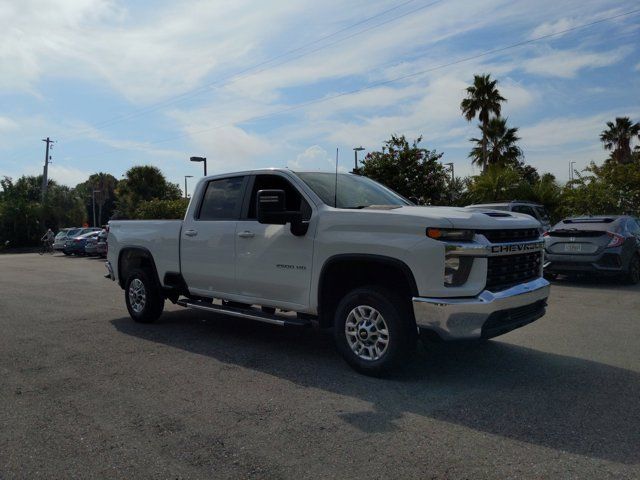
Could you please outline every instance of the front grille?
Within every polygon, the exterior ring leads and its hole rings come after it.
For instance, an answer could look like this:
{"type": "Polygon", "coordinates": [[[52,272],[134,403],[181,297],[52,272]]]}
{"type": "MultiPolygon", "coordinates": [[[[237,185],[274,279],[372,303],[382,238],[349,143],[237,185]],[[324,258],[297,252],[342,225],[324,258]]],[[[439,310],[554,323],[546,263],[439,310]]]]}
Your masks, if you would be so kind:
{"type": "Polygon", "coordinates": [[[481,335],[484,338],[491,338],[503,334],[532,322],[544,315],[546,308],[546,300],[540,300],[532,304],[505,310],[495,312],[491,314],[482,326],[481,335]]]}
{"type": "Polygon", "coordinates": [[[504,243],[521,241],[536,240],[540,238],[540,231],[536,228],[531,228],[529,229],[510,229],[488,230],[477,230],[476,233],[484,235],[491,243],[504,243]]]}
{"type": "Polygon", "coordinates": [[[506,256],[497,256],[488,258],[488,265],[486,289],[493,292],[501,291],[522,283],[533,280],[540,276],[541,260],[542,256],[541,252],[533,252],[529,253],[506,256]]]}

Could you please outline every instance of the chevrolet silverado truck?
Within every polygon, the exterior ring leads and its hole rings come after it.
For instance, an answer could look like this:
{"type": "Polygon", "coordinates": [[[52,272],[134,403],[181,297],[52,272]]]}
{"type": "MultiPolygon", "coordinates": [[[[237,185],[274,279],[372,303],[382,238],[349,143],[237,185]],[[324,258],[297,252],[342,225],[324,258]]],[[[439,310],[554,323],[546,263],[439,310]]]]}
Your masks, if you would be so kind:
{"type": "Polygon", "coordinates": [[[404,364],[419,337],[447,340],[490,339],[532,322],[544,315],[550,285],[543,277],[543,245],[539,223],[527,215],[500,211],[418,206],[373,180],[358,175],[267,169],[204,177],[197,185],[183,220],[110,221],[106,275],[122,287],[130,316],[137,322],[153,322],[161,315],[166,299],[185,307],[284,326],[316,324],[333,329],[337,349],[352,367],[365,374],[381,375],[404,364]]]}

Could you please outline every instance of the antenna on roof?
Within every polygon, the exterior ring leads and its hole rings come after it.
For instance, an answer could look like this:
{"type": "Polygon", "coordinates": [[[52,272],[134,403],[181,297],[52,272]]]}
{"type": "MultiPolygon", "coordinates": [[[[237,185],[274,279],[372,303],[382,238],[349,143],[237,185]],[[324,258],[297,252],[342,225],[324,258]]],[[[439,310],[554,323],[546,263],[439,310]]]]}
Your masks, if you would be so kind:
{"type": "Polygon", "coordinates": [[[339,154],[339,150],[340,149],[336,148],[335,177],[334,199],[334,208],[337,208],[337,198],[338,178],[338,166],[339,154]]]}

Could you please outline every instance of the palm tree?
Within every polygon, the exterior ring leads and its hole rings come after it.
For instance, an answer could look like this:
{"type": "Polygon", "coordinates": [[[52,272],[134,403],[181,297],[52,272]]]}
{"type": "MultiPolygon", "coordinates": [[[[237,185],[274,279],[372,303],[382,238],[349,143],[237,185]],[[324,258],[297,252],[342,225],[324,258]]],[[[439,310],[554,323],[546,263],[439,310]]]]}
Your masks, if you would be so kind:
{"type": "Polygon", "coordinates": [[[486,130],[491,114],[499,117],[501,113],[501,102],[506,102],[505,98],[501,96],[496,86],[498,80],[491,80],[490,74],[474,75],[473,85],[466,88],[467,97],[462,100],[460,107],[463,114],[466,120],[471,122],[477,115],[481,123],[481,128],[483,133],[482,142],[482,162],[483,166],[487,166],[486,130]]]}
{"type": "Polygon", "coordinates": [[[640,123],[633,123],[629,117],[616,117],[615,122],[607,122],[607,129],[600,134],[600,139],[603,143],[605,150],[612,150],[611,158],[618,163],[622,164],[631,162],[632,157],[631,148],[631,139],[636,136],[640,136],[640,123]]]}
{"type": "Polygon", "coordinates": [[[507,119],[498,117],[490,119],[483,131],[483,135],[482,139],[474,138],[469,139],[477,144],[469,154],[473,164],[480,165],[484,172],[489,165],[504,166],[517,166],[523,153],[516,143],[520,139],[517,135],[518,128],[507,128],[507,119]]]}

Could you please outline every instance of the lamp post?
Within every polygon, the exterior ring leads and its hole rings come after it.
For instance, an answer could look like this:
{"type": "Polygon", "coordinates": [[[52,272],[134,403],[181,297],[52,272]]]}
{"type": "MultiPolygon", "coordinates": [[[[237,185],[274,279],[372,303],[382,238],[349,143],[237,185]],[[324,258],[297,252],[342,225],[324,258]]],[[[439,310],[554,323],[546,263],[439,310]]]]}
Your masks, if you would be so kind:
{"type": "Polygon", "coordinates": [[[454,164],[453,162],[449,162],[444,164],[450,167],[451,174],[450,183],[450,199],[452,203],[454,199],[454,184],[455,180],[454,171],[454,164]]]}
{"type": "Polygon", "coordinates": [[[448,162],[450,163],[445,163],[445,165],[449,166],[451,171],[451,183],[452,185],[455,180],[454,171],[454,163],[452,162],[448,162]]]}
{"type": "Polygon", "coordinates": [[[100,190],[93,190],[92,193],[92,198],[93,218],[93,226],[96,227],[96,220],[95,201],[95,193],[99,193],[102,191],[100,190]]]}
{"type": "Polygon", "coordinates": [[[354,168],[353,172],[355,173],[357,171],[358,167],[358,152],[361,151],[365,150],[365,148],[361,146],[353,148],[354,152],[354,168]]]}
{"type": "Polygon", "coordinates": [[[205,157],[201,157],[193,156],[191,158],[190,156],[190,161],[195,162],[203,162],[204,164],[204,176],[207,176],[207,160],[205,157]]]}
{"type": "Polygon", "coordinates": [[[569,180],[572,181],[574,180],[574,169],[573,165],[577,162],[574,161],[571,161],[570,164],[570,175],[569,180]]]}
{"type": "Polygon", "coordinates": [[[194,177],[191,175],[185,175],[184,178],[185,185],[184,190],[185,199],[189,198],[188,197],[187,190],[187,179],[194,177]]]}

